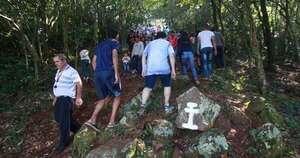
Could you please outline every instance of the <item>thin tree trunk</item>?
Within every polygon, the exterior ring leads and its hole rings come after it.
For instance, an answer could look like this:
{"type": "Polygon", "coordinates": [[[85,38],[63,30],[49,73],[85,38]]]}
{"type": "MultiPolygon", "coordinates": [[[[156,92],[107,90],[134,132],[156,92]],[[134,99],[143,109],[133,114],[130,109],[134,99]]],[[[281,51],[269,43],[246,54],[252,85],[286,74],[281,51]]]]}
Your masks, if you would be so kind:
{"type": "Polygon", "coordinates": [[[221,12],[222,6],[222,2],[219,0],[218,0],[219,4],[219,6],[217,8],[217,12],[220,24],[221,28],[221,31],[224,36],[225,31],[224,33],[225,29],[224,31],[223,18],[221,12]]]}
{"type": "Polygon", "coordinates": [[[264,42],[267,48],[267,64],[268,69],[272,70],[273,65],[274,61],[274,55],[273,50],[274,52],[273,45],[273,39],[270,27],[269,18],[266,7],[266,1],[264,0],[260,0],[260,4],[262,15],[262,20],[264,36],[264,42]]]}
{"type": "Polygon", "coordinates": [[[216,4],[214,0],[211,0],[211,3],[213,12],[213,16],[214,26],[217,31],[219,28],[217,17],[217,9],[216,4]]]}
{"type": "Polygon", "coordinates": [[[259,86],[258,84],[259,89],[262,94],[265,94],[266,90],[266,85],[267,85],[264,68],[263,65],[261,53],[260,54],[257,38],[256,31],[256,27],[252,16],[251,3],[250,1],[245,1],[245,10],[248,17],[248,19],[250,27],[250,36],[252,52],[254,57],[257,71],[257,75],[259,82],[259,86]]]}

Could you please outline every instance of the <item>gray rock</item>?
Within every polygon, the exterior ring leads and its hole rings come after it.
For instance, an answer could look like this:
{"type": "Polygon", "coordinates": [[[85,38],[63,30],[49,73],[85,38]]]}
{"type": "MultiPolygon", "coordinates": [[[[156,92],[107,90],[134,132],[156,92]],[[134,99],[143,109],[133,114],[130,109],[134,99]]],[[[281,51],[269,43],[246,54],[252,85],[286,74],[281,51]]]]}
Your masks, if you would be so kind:
{"type": "Polygon", "coordinates": [[[197,143],[190,146],[188,151],[189,155],[196,155],[196,154],[206,157],[204,158],[217,157],[221,157],[221,155],[226,155],[226,153],[229,149],[229,145],[224,135],[214,130],[210,130],[210,131],[205,132],[200,135],[197,143]]]}
{"type": "Polygon", "coordinates": [[[125,115],[121,118],[120,122],[119,120],[120,125],[124,126],[128,128],[134,128],[136,125],[138,121],[138,114],[136,112],[132,111],[127,111],[126,113],[125,111],[125,115]]]}
{"type": "Polygon", "coordinates": [[[250,131],[250,135],[251,135],[255,142],[255,147],[260,155],[265,155],[263,156],[269,158],[276,157],[281,157],[283,153],[284,148],[284,144],[282,139],[282,135],[280,131],[274,124],[270,123],[267,123],[262,126],[262,127],[250,131]]]}
{"type": "Polygon", "coordinates": [[[121,158],[122,156],[120,154],[120,150],[118,148],[110,147],[102,146],[93,150],[88,154],[86,158],[121,158]]]}
{"type": "Polygon", "coordinates": [[[213,101],[211,100],[199,91],[196,87],[193,87],[187,91],[178,97],[177,96],[176,100],[178,104],[178,115],[176,119],[176,125],[179,129],[180,128],[195,130],[199,130],[203,131],[208,129],[212,127],[221,109],[221,107],[213,101]]]}
{"type": "Polygon", "coordinates": [[[92,148],[93,144],[92,144],[95,139],[97,139],[97,135],[96,131],[85,126],[82,126],[80,130],[76,134],[74,137],[73,143],[72,146],[72,155],[75,157],[85,157],[92,148]]]}
{"type": "Polygon", "coordinates": [[[172,123],[166,120],[158,119],[160,120],[154,120],[152,123],[152,128],[153,136],[155,140],[158,140],[162,138],[169,139],[167,138],[173,137],[174,133],[174,127],[172,123]]]}

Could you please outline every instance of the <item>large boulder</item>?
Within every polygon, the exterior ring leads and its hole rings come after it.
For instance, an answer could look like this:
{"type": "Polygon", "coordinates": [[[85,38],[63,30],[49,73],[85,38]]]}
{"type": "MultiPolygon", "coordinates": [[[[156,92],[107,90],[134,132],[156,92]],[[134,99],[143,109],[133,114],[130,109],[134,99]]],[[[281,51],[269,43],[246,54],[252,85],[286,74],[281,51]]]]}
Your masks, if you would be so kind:
{"type": "Polygon", "coordinates": [[[176,119],[176,126],[179,128],[194,130],[199,130],[204,131],[212,127],[217,116],[218,116],[221,109],[220,105],[217,104],[213,101],[200,92],[196,87],[193,87],[178,97],[176,99],[178,106],[178,115],[176,119]]]}
{"type": "Polygon", "coordinates": [[[255,149],[256,154],[261,155],[261,156],[266,158],[281,157],[283,153],[284,147],[282,136],[281,132],[280,131],[274,124],[270,123],[266,123],[261,127],[257,129],[254,129],[250,131],[250,135],[251,135],[255,143],[255,149]]]}
{"type": "Polygon", "coordinates": [[[172,123],[166,120],[158,119],[160,120],[154,120],[151,124],[152,128],[153,136],[155,140],[164,139],[168,139],[172,137],[173,137],[174,133],[174,127],[172,123]]]}
{"type": "Polygon", "coordinates": [[[267,102],[265,98],[261,97],[254,97],[251,101],[246,111],[250,116],[251,114],[254,118],[256,117],[259,124],[269,123],[268,122],[275,124],[278,127],[284,127],[284,120],[283,118],[277,111],[274,107],[274,106],[267,102]]]}
{"type": "Polygon", "coordinates": [[[95,130],[92,129],[87,127],[88,126],[82,126],[81,128],[74,137],[73,143],[72,146],[72,155],[75,157],[85,157],[92,148],[93,144],[93,141],[97,138],[97,134],[95,130]]]}
{"type": "Polygon", "coordinates": [[[218,157],[226,156],[229,149],[229,144],[228,144],[226,139],[225,136],[216,130],[210,130],[203,133],[199,136],[197,140],[198,140],[196,144],[191,144],[187,151],[185,151],[185,156],[192,157],[190,156],[195,157],[198,155],[204,156],[205,158],[218,157]]]}

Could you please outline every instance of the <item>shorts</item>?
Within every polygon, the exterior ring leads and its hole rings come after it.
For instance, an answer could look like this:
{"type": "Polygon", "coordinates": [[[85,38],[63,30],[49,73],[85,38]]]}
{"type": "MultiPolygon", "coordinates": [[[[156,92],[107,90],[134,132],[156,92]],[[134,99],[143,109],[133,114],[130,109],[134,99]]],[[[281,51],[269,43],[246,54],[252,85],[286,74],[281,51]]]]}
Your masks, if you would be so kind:
{"type": "Polygon", "coordinates": [[[119,84],[120,83],[114,84],[115,78],[115,76],[114,71],[110,70],[106,70],[108,71],[101,71],[95,72],[94,76],[94,80],[96,89],[97,99],[100,100],[104,99],[108,96],[112,96],[116,97],[121,95],[121,88],[119,84]]]}
{"type": "Polygon", "coordinates": [[[160,80],[163,87],[170,87],[171,85],[171,74],[161,74],[159,75],[153,75],[145,76],[145,87],[152,89],[154,88],[157,78],[157,76],[160,80]]]}

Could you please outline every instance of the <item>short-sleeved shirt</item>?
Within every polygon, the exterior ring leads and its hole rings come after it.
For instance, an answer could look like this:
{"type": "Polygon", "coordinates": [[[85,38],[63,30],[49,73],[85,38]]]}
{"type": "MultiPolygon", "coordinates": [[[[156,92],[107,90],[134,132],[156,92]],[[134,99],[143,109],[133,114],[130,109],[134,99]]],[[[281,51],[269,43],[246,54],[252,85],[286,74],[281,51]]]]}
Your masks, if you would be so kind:
{"type": "Polygon", "coordinates": [[[97,44],[96,49],[96,57],[97,55],[96,62],[96,67],[95,72],[102,71],[113,70],[112,52],[114,48],[115,49],[118,50],[119,48],[119,44],[117,41],[110,39],[108,39],[104,41],[97,44]]]}
{"type": "Polygon", "coordinates": [[[89,60],[90,61],[89,55],[89,51],[85,49],[84,49],[80,51],[80,56],[81,60],[89,60]]]}
{"type": "Polygon", "coordinates": [[[198,37],[198,41],[200,38],[201,49],[208,47],[213,47],[212,42],[212,37],[215,36],[213,32],[211,31],[203,31],[199,33],[197,37],[198,37]]]}
{"type": "Polygon", "coordinates": [[[216,45],[219,46],[224,46],[224,45],[222,41],[222,34],[219,32],[214,32],[216,41],[216,45]]]}
{"type": "Polygon", "coordinates": [[[142,41],[138,41],[140,42],[136,42],[133,46],[132,55],[135,55],[142,56],[144,49],[144,45],[142,41]]]}
{"type": "Polygon", "coordinates": [[[163,39],[156,39],[158,40],[151,41],[146,47],[144,51],[144,55],[146,55],[147,59],[146,72],[146,76],[153,75],[165,74],[169,74],[170,72],[170,66],[168,60],[169,54],[175,54],[172,45],[167,40],[163,39]]]}
{"type": "Polygon", "coordinates": [[[62,71],[57,70],[57,72],[55,78],[55,82],[53,88],[53,92],[56,97],[63,96],[68,96],[72,98],[75,98],[76,92],[76,82],[81,82],[80,76],[79,76],[78,72],[74,68],[69,65],[66,65],[65,69],[62,71]]]}

